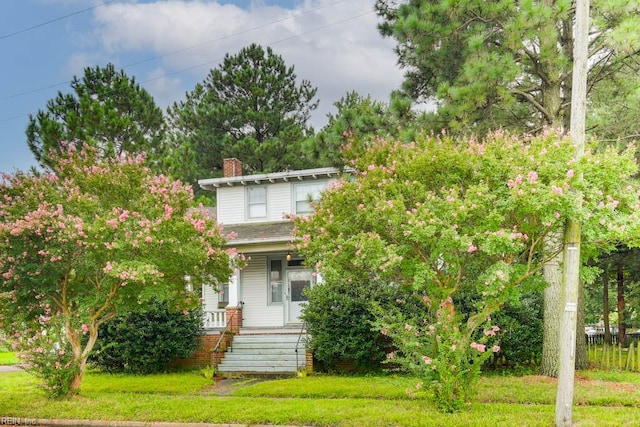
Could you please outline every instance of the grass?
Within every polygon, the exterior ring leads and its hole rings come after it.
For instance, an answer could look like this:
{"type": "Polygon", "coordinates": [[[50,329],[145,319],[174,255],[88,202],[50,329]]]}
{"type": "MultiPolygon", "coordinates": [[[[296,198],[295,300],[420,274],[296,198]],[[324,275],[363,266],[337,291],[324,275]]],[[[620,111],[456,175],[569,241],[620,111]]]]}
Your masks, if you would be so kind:
{"type": "Polygon", "coordinates": [[[0,351],[0,365],[11,365],[20,363],[20,360],[17,358],[13,352],[4,351],[0,351]]]}
{"type": "MultiPolygon", "coordinates": [[[[554,417],[555,380],[538,376],[513,377],[493,376],[483,377],[479,384],[477,401],[467,411],[451,415],[437,413],[425,393],[410,398],[405,389],[415,389],[416,380],[410,377],[396,376],[351,377],[319,376],[242,383],[225,396],[217,395],[211,381],[196,372],[188,372],[149,376],[110,375],[96,372],[87,373],[80,396],[60,401],[48,400],[37,386],[37,379],[24,372],[0,373],[0,415],[4,417],[82,419],[146,421],[308,425],[321,426],[488,426],[552,426],[554,417]]],[[[582,371],[577,374],[573,421],[578,426],[606,426],[637,425],[637,413],[640,406],[640,374],[627,372],[582,371]]]]}

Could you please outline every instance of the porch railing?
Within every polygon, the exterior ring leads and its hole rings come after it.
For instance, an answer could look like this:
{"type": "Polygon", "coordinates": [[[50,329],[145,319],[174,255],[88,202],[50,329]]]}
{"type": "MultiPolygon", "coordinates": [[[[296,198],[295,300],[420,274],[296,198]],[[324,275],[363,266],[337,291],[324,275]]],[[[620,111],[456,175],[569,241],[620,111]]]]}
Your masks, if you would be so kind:
{"type": "Polygon", "coordinates": [[[225,328],[227,324],[227,318],[226,309],[217,309],[213,310],[208,310],[203,312],[203,327],[206,329],[221,328],[225,328]]]}
{"type": "Polygon", "coordinates": [[[306,322],[303,322],[298,339],[296,343],[295,354],[296,352],[296,367],[299,371],[301,368],[301,366],[299,362],[299,352],[300,344],[302,343],[304,347],[305,353],[305,361],[304,365],[306,368],[306,340],[302,339],[303,335],[305,332],[306,326],[306,322]]]}

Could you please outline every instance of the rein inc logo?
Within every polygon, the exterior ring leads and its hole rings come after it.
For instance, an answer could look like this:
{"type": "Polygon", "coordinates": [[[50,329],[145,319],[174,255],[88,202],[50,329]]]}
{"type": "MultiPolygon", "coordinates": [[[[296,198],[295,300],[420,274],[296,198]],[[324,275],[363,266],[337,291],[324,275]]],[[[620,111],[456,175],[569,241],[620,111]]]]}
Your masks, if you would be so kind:
{"type": "Polygon", "coordinates": [[[0,426],[33,426],[37,425],[36,419],[31,419],[15,417],[0,417],[0,426]]]}

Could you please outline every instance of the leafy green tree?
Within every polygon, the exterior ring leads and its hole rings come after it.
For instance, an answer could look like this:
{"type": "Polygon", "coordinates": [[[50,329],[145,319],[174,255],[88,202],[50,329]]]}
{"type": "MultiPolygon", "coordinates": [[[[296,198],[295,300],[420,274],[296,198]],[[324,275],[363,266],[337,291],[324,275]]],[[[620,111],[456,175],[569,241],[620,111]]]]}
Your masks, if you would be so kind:
{"type": "Polygon", "coordinates": [[[419,136],[413,143],[380,140],[354,160],[355,175],[352,181],[345,180],[325,192],[311,216],[296,219],[297,248],[310,263],[316,263],[327,284],[366,280],[386,282],[408,287],[420,293],[424,303],[423,316],[415,319],[391,310],[380,322],[381,330],[393,339],[398,349],[393,360],[422,377],[433,388],[438,406],[445,411],[459,410],[472,396],[474,383],[487,353],[499,351],[497,340],[500,327],[491,321],[492,317],[507,301],[516,301],[524,291],[543,287],[541,272],[546,262],[562,250],[561,246],[551,248],[545,244],[546,237],[568,218],[575,218],[583,223],[584,242],[599,242],[584,246],[585,254],[610,249],[613,241],[640,237],[640,229],[636,219],[640,205],[636,182],[630,178],[637,170],[631,152],[619,156],[613,149],[601,154],[590,152],[577,162],[573,160],[574,149],[570,141],[551,132],[538,136],[519,139],[503,133],[492,134],[483,142],[419,136]],[[472,295],[476,301],[471,310],[463,312],[457,302],[461,295],[472,295]],[[577,190],[582,194],[583,203],[575,203],[577,190]]]}
{"type": "MultiPolygon", "coordinates": [[[[399,63],[407,70],[402,88],[403,94],[417,101],[435,101],[439,105],[437,116],[443,128],[464,133],[471,132],[481,135],[492,129],[502,128],[530,132],[540,132],[545,126],[568,131],[570,118],[573,53],[572,31],[575,9],[571,0],[542,0],[523,2],[508,0],[495,1],[471,0],[452,2],[445,0],[411,0],[401,3],[391,0],[377,0],[376,9],[384,21],[379,27],[382,34],[395,39],[399,63]]],[[[597,0],[592,2],[589,59],[588,87],[591,93],[602,84],[622,74],[637,74],[640,54],[640,3],[633,0],[597,0]]],[[[545,267],[549,287],[545,291],[545,334],[542,373],[556,376],[562,293],[561,255],[545,267]]],[[[600,97],[602,108],[609,108],[610,101],[600,97]]]]}
{"type": "Polygon", "coordinates": [[[317,91],[306,79],[299,83],[293,66],[287,67],[283,59],[270,48],[264,49],[255,43],[233,55],[227,54],[219,68],[211,70],[203,82],[196,85],[195,89],[186,95],[186,100],[175,104],[169,110],[169,124],[173,138],[173,149],[187,158],[194,165],[191,169],[176,173],[185,175],[189,181],[218,174],[222,171],[222,160],[226,157],[234,157],[241,160],[248,173],[270,172],[305,167],[306,163],[301,151],[302,141],[313,132],[307,123],[311,113],[319,104],[314,98],[317,91]]]}
{"type": "Polygon", "coordinates": [[[50,151],[59,150],[61,141],[79,144],[86,143],[97,146],[103,156],[117,156],[125,152],[134,153],[147,153],[150,166],[155,166],[163,155],[164,121],[162,110],[157,106],[149,93],[138,85],[133,77],[128,77],[122,70],[117,71],[112,63],[104,67],[85,68],[83,78],[74,77],[71,83],[72,93],[64,94],[60,91],[55,98],[48,101],[46,109],[30,116],[26,133],[28,146],[43,167],[51,167],[50,151]]]}
{"type": "Polygon", "coordinates": [[[223,248],[224,240],[216,224],[202,210],[192,208],[193,196],[191,188],[161,175],[156,177],[144,165],[143,155],[104,159],[96,147],[86,145],[78,151],[73,144],[64,144],[61,153],[50,158],[54,173],[40,176],[22,174],[4,175],[0,189],[0,324],[13,338],[33,370],[47,380],[63,372],[73,372],[57,383],[49,383],[52,394],[76,393],[80,387],[88,358],[96,342],[100,325],[122,313],[145,304],[152,299],[169,301],[172,309],[181,310],[198,305],[200,284],[226,280],[232,271],[228,252],[223,248]],[[193,290],[187,289],[187,273],[193,290]]]}

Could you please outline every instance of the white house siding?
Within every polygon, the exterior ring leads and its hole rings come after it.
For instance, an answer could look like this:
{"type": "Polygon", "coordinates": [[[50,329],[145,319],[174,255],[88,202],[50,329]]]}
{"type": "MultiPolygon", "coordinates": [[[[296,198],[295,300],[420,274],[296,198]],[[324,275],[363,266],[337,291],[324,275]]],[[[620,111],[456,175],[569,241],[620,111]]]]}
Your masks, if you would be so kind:
{"type": "Polygon", "coordinates": [[[287,213],[291,212],[292,186],[290,182],[286,182],[267,185],[267,217],[250,220],[246,219],[246,190],[247,186],[237,184],[231,187],[222,187],[218,189],[217,196],[217,217],[219,223],[226,224],[236,224],[250,222],[266,222],[281,221],[283,218],[283,213],[287,213]]]}
{"type": "Polygon", "coordinates": [[[245,187],[241,185],[237,185],[232,187],[222,187],[217,190],[217,222],[224,224],[237,224],[245,221],[245,187]]]}
{"type": "Polygon", "coordinates": [[[289,182],[270,184],[268,187],[267,200],[268,207],[267,208],[267,222],[279,221],[283,221],[283,214],[292,212],[291,202],[292,204],[292,184],[289,182]]]}
{"type": "Polygon", "coordinates": [[[218,294],[212,287],[208,285],[204,285],[202,289],[203,307],[203,311],[208,311],[218,309],[218,294]]]}
{"type": "Polygon", "coordinates": [[[241,299],[244,303],[243,312],[243,327],[253,328],[266,327],[282,327],[284,324],[283,304],[272,305],[268,305],[267,273],[267,257],[264,255],[251,255],[251,258],[241,272],[241,299]]]}

